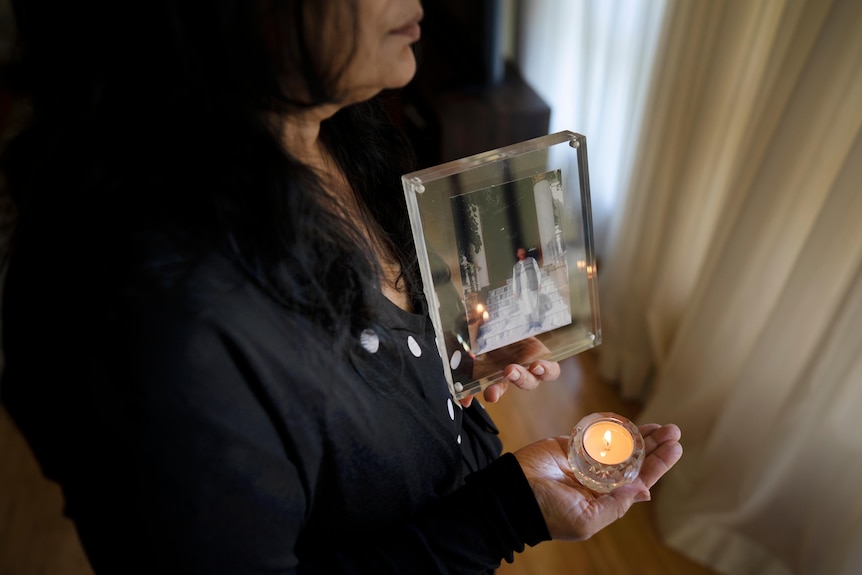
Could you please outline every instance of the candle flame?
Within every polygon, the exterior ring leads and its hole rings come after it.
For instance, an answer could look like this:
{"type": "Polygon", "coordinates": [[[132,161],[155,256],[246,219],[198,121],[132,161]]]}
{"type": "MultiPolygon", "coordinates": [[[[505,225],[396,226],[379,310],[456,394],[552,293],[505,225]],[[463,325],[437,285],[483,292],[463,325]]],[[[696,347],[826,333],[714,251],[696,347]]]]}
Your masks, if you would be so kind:
{"type": "Polygon", "coordinates": [[[602,438],[605,449],[606,450],[610,450],[611,446],[612,436],[610,430],[606,430],[603,435],[603,438],[602,438]]]}

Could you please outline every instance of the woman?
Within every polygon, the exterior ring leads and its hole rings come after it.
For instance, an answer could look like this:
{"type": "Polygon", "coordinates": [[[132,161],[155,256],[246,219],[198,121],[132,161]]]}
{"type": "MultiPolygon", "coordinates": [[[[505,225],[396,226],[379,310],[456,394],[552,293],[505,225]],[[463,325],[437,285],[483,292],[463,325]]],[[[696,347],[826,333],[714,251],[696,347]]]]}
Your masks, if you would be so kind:
{"type": "MultiPolygon", "coordinates": [[[[639,481],[599,499],[577,486],[565,461],[565,438],[549,439],[502,456],[493,425],[477,402],[453,403],[446,388],[426,312],[398,177],[411,167],[405,145],[380,109],[377,94],[407,84],[416,69],[411,46],[420,36],[421,8],[416,0],[360,0],[354,3],[289,0],[157,0],[132,8],[121,2],[20,0],[14,3],[21,51],[15,77],[32,106],[31,122],[8,150],[3,164],[19,213],[5,292],[3,398],[49,476],[58,483],[96,573],[329,573],[483,573],[542,539],[583,539],[624,513],[681,455],[676,427],[644,426],[650,453],[639,481]]],[[[557,363],[539,361],[505,368],[508,380],[527,390],[560,374],[557,363]]],[[[486,399],[493,402],[506,390],[504,382],[488,389],[486,399]]]]}

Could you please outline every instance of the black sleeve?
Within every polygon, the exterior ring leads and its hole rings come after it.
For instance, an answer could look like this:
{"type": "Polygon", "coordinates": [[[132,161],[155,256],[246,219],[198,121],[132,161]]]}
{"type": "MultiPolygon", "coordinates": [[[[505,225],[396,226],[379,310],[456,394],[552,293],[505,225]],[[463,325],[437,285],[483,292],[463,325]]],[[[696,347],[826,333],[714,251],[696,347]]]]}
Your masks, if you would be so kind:
{"type": "Polygon", "coordinates": [[[468,476],[466,485],[457,491],[431,504],[405,525],[394,530],[387,541],[365,541],[340,550],[335,558],[339,567],[335,571],[353,573],[485,573],[497,568],[502,560],[512,561],[515,552],[521,552],[526,545],[535,545],[550,538],[542,516],[525,476],[513,454],[507,452],[487,468],[468,476]]]}

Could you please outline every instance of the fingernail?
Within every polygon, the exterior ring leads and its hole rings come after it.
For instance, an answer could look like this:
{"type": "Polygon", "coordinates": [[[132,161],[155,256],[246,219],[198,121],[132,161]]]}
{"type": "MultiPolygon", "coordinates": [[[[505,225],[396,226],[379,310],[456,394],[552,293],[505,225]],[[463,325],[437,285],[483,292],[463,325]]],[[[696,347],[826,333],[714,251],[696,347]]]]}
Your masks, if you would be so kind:
{"type": "Polygon", "coordinates": [[[531,370],[534,375],[539,376],[543,375],[545,372],[545,368],[541,365],[537,365],[531,370]]]}
{"type": "Polygon", "coordinates": [[[641,502],[646,502],[651,500],[651,495],[649,491],[642,491],[635,494],[634,501],[638,503],[641,502]]]}
{"type": "Polygon", "coordinates": [[[515,369],[509,374],[508,379],[512,381],[516,381],[520,379],[521,375],[519,371],[520,370],[515,369]]]}

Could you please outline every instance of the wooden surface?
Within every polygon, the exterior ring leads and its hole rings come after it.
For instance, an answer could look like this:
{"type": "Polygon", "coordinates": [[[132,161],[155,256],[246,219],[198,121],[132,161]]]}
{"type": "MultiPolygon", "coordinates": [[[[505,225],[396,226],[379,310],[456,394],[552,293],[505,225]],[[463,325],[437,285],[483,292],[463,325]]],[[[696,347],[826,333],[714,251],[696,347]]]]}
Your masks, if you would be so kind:
{"type": "MultiPolygon", "coordinates": [[[[62,517],[62,498],[58,487],[43,478],[29,450],[4,410],[0,409],[0,575],[92,575],[91,571],[70,522],[62,517]]],[[[711,571],[699,566],[662,544],[653,526],[649,502],[634,506],[624,518],[585,542],[546,542],[519,555],[512,564],[503,563],[497,575],[547,575],[578,574],[601,575],[712,575],[711,571]]],[[[604,384],[596,377],[593,354],[587,353],[563,362],[563,373],[559,381],[547,384],[530,393],[511,388],[498,404],[487,406],[500,428],[505,448],[511,450],[543,437],[568,433],[580,417],[594,411],[613,411],[636,420],[638,405],[620,402],[613,387],[604,384]]],[[[654,489],[654,497],[661,497],[660,489],[654,489]]]]}
{"type": "Polygon", "coordinates": [[[44,479],[38,466],[29,449],[5,410],[0,407],[0,575],[91,575],[92,571],[79,544],[73,525],[62,516],[63,501],[60,489],[57,485],[44,479]]]}

